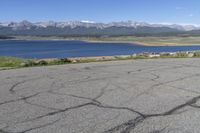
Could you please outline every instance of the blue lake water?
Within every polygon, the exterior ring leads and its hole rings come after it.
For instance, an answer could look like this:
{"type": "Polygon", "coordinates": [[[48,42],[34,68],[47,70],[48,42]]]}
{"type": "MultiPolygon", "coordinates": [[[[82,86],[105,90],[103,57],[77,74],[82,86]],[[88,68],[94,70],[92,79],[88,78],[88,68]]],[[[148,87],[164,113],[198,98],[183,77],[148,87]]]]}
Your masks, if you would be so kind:
{"type": "Polygon", "coordinates": [[[123,55],[128,55],[137,53],[148,52],[170,52],[185,51],[200,50],[200,45],[198,46],[147,46],[143,46],[130,44],[116,43],[91,43],[79,41],[27,41],[11,40],[13,41],[7,40],[1,40],[0,43],[0,56],[11,56],[27,58],[58,58],[77,57],[81,57],[98,56],[102,56],[123,55]]]}

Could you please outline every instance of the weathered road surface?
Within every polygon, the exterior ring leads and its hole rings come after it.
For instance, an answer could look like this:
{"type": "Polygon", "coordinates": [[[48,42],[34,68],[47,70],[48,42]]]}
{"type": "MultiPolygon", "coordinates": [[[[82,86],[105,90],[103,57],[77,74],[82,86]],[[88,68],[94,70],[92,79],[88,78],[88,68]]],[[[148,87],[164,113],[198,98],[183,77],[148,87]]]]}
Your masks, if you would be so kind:
{"type": "Polygon", "coordinates": [[[29,68],[14,70],[0,71],[0,132],[5,133],[99,133],[103,132],[108,133],[170,133],[200,133],[200,59],[158,59],[156,60],[143,60],[121,61],[97,63],[81,64],[33,68],[29,68]]]}

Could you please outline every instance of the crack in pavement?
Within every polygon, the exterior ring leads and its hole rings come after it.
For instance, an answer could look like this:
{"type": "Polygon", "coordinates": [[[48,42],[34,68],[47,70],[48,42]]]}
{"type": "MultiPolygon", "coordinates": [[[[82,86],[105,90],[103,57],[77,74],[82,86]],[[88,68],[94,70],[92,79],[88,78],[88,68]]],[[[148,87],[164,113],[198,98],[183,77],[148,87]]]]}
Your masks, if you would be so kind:
{"type": "Polygon", "coordinates": [[[157,78],[158,79],[161,77],[158,75],[153,73],[149,73],[155,77],[156,78],[151,79],[151,81],[157,82],[157,78]]]}
{"type": "Polygon", "coordinates": [[[40,94],[38,93],[28,96],[24,97],[20,96],[21,98],[8,101],[3,101],[5,102],[0,103],[0,105],[2,105],[6,104],[20,101],[29,99],[34,97],[40,94]]]}
{"type": "Polygon", "coordinates": [[[93,102],[86,103],[81,105],[73,106],[75,107],[70,107],[63,109],[58,109],[54,108],[56,111],[45,114],[31,119],[23,121],[20,123],[25,123],[31,121],[32,121],[43,118],[45,117],[54,115],[65,112],[70,110],[79,108],[90,105],[100,104],[101,103],[96,100],[96,99],[100,97],[104,94],[104,90],[108,87],[108,83],[106,86],[102,88],[100,94],[95,97],[94,99],[88,98],[80,97],[73,95],[68,95],[73,97],[80,98],[90,100],[93,102]]]}
{"type": "Polygon", "coordinates": [[[132,120],[130,120],[127,122],[117,126],[113,128],[103,132],[104,133],[113,133],[117,131],[120,131],[122,133],[129,133],[130,131],[130,129],[135,128],[135,126],[139,123],[143,122],[144,120],[144,118],[143,118],[139,116],[139,117],[136,118],[132,120]]]}
{"type": "Polygon", "coordinates": [[[33,106],[44,108],[50,110],[60,110],[57,108],[49,107],[42,105],[34,103],[29,102],[28,100],[24,100],[25,103],[33,106]]]}
{"type": "Polygon", "coordinates": [[[166,127],[160,130],[156,130],[149,133],[162,133],[165,129],[166,131],[166,127]]]}
{"type": "Polygon", "coordinates": [[[13,132],[9,132],[2,130],[4,129],[0,129],[0,133],[11,133],[13,132]]]}
{"type": "Polygon", "coordinates": [[[94,106],[101,108],[113,109],[118,110],[127,110],[133,112],[131,113],[135,113],[141,116],[145,117],[144,115],[139,112],[129,108],[125,107],[120,107],[108,106],[102,105],[98,103],[88,102],[90,103],[87,103],[80,105],[72,107],[67,108],[52,112],[42,115],[39,116],[25,121],[19,122],[22,123],[26,123],[32,121],[33,121],[44,118],[45,117],[47,117],[55,115],[66,112],[67,111],[80,108],[83,107],[91,105],[94,106]]]}
{"type": "Polygon", "coordinates": [[[164,71],[168,70],[172,70],[186,67],[184,66],[180,66],[182,65],[178,66],[166,67],[163,68],[157,69],[150,69],[155,67],[151,67],[142,69],[135,70],[133,71],[129,71],[126,73],[131,74],[132,74],[136,72],[143,73],[150,72],[159,71],[166,70],[164,71]]]}
{"type": "Polygon", "coordinates": [[[0,133],[24,133],[28,132],[39,129],[49,126],[53,125],[62,119],[60,119],[60,118],[52,122],[38,126],[31,128],[26,129],[22,131],[16,132],[11,131],[7,131],[4,129],[0,129],[0,133]]]}
{"type": "Polygon", "coordinates": [[[42,125],[32,128],[30,128],[20,132],[18,133],[24,133],[35,130],[43,128],[49,126],[53,125],[62,119],[60,119],[60,118],[56,120],[50,123],[49,123],[42,125]]]}
{"type": "MultiPolygon", "coordinates": [[[[135,99],[141,96],[142,95],[147,94],[151,91],[157,88],[154,87],[163,86],[167,84],[176,82],[184,80],[189,78],[198,77],[200,76],[200,74],[193,74],[195,75],[191,75],[180,78],[175,80],[171,80],[166,82],[161,82],[163,83],[158,82],[158,83],[152,86],[148,89],[144,91],[136,96],[135,95],[135,99]]],[[[157,82],[156,80],[155,82],[157,82]]]]}
{"type": "Polygon", "coordinates": [[[11,94],[15,94],[15,88],[20,85],[25,83],[28,82],[35,80],[38,80],[42,78],[43,77],[35,77],[37,78],[27,79],[16,83],[10,87],[9,92],[11,92],[11,94]]]}
{"type": "Polygon", "coordinates": [[[128,133],[132,130],[134,130],[134,129],[137,125],[141,123],[145,120],[149,118],[156,117],[173,115],[178,111],[183,108],[188,106],[193,107],[194,107],[193,104],[195,104],[199,99],[200,101],[200,96],[196,96],[198,97],[195,97],[190,100],[189,100],[183,104],[181,104],[163,113],[155,114],[143,114],[143,116],[138,116],[136,119],[130,120],[117,126],[106,131],[103,133],[113,133],[117,131],[121,131],[121,133],[128,133]]]}
{"type": "MultiPolygon", "coordinates": [[[[91,105],[94,106],[101,108],[113,109],[118,110],[126,110],[139,115],[136,119],[131,120],[107,131],[104,132],[114,132],[123,128],[123,133],[127,133],[131,130],[135,128],[138,124],[143,122],[146,119],[153,117],[166,116],[175,114],[177,111],[187,106],[190,106],[196,103],[200,98],[200,96],[196,97],[195,97],[192,99],[183,104],[179,105],[175,107],[170,110],[163,113],[155,114],[144,114],[140,112],[130,108],[126,107],[118,107],[106,105],[102,105],[101,102],[100,102],[96,99],[100,97],[103,95],[103,92],[101,92],[100,95],[93,99],[92,98],[88,98],[79,96],[71,95],[71,96],[83,99],[87,99],[92,101],[91,102],[76,106],[67,108],[60,110],[48,113],[25,121],[24,122],[32,121],[35,120],[54,115],[61,113],[63,113],[70,110],[79,108],[91,105]]],[[[104,91],[105,87],[103,90],[104,91]]]]}
{"type": "Polygon", "coordinates": [[[183,88],[178,87],[170,85],[166,85],[168,86],[176,89],[181,90],[192,93],[196,94],[200,94],[200,92],[196,91],[190,90],[183,88]]]}
{"type": "Polygon", "coordinates": [[[79,108],[91,105],[95,104],[91,102],[90,102],[88,103],[87,103],[75,106],[66,108],[64,109],[60,109],[56,111],[50,112],[36,117],[20,122],[23,123],[27,123],[28,122],[37,120],[42,118],[51,116],[66,112],[70,110],[76,109],[79,108]]]}
{"type": "Polygon", "coordinates": [[[72,97],[79,98],[87,100],[91,100],[93,102],[100,104],[96,99],[97,99],[104,95],[106,89],[108,88],[109,84],[106,84],[103,88],[99,89],[102,91],[94,98],[90,98],[86,97],[78,96],[72,94],[68,94],[56,92],[53,92],[56,90],[47,91],[50,93],[56,95],[62,95],[71,96],[72,97]]]}
{"type": "MultiPolygon", "coordinates": [[[[156,69],[152,69],[150,68],[154,68],[156,67],[152,67],[141,69],[136,70],[132,71],[129,71],[126,73],[131,74],[137,72],[144,73],[148,72],[151,71],[149,72],[159,71],[166,70],[164,71],[169,70],[173,70],[182,68],[186,67],[186,68],[190,67],[188,68],[192,67],[199,68],[200,66],[197,66],[185,64],[175,64],[178,66],[167,67],[156,69]]],[[[159,66],[161,66],[160,64],[159,66]]],[[[164,64],[163,66],[165,66],[164,64]]]]}
{"type": "Polygon", "coordinates": [[[189,106],[195,108],[200,109],[200,106],[194,104],[190,104],[189,106]]]}
{"type": "Polygon", "coordinates": [[[93,103],[97,103],[100,104],[99,100],[98,102],[94,97],[94,99],[85,97],[78,96],[70,94],[67,96],[69,96],[81,99],[91,100],[93,103]]]}

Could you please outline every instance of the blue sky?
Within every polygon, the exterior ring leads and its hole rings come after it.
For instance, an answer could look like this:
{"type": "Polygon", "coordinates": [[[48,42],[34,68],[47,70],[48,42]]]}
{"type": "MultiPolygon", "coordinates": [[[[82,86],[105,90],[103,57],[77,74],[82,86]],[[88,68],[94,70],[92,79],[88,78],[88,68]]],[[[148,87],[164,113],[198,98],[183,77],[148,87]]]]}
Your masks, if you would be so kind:
{"type": "Polygon", "coordinates": [[[52,20],[56,21],[79,20],[87,20],[99,22],[124,21],[128,20],[139,21],[143,21],[153,23],[168,23],[191,24],[200,24],[200,0],[1,0],[0,5],[0,21],[16,21],[27,20],[35,22],[38,21],[45,21],[52,20]]]}

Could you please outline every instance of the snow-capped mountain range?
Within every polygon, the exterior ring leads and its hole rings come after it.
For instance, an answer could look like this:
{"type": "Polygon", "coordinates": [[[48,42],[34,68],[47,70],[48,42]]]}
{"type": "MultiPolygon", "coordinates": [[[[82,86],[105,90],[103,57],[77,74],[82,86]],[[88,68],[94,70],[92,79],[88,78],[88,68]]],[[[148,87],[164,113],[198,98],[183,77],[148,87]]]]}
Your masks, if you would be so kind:
{"type": "Polygon", "coordinates": [[[19,36],[23,35],[34,36],[119,36],[123,35],[148,36],[154,36],[152,35],[159,36],[184,35],[200,35],[200,27],[193,25],[189,25],[167,24],[152,24],[144,22],[124,21],[120,22],[102,23],[96,23],[92,21],[76,21],[56,22],[52,21],[44,22],[37,22],[33,23],[25,20],[21,22],[8,22],[0,23],[0,35],[3,36],[7,36],[5,35],[12,36],[14,35],[19,36]]]}
{"type": "Polygon", "coordinates": [[[32,27],[39,28],[45,28],[49,27],[64,28],[69,27],[73,29],[73,28],[80,27],[91,28],[91,27],[99,29],[102,29],[112,27],[122,27],[133,28],[148,27],[155,28],[159,28],[163,27],[170,28],[182,31],[200,30],[200,27],[193,25],[188,25],[170,24],[151,24],[144,22],[125,21],[118,22],[104,23],[96,23],[92,21],[75,21],[57,22],[52,21],[44,22],[40,22],[32,23],[28,21],[25,20],[21,22],[0,22],[0,27],[9,27],[13,29],[14,30],[22,29],[26,29],[28,30],[32,28],[32,27]]]}

